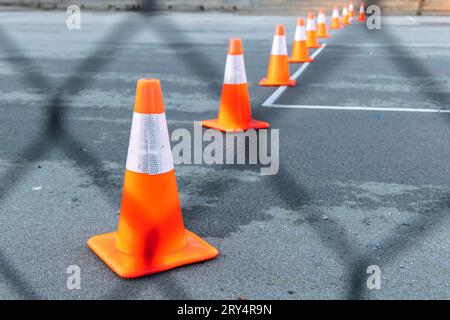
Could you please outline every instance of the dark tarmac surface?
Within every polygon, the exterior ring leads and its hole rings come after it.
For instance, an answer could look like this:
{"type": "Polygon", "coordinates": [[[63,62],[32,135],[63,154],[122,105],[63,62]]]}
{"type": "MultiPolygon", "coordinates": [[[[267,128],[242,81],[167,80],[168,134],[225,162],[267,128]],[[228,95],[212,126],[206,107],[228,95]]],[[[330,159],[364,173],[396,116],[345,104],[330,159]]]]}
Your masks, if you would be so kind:
{"type": "MultiPolygon", "coordinates": [[[[272,299],[427,299],[450,299],[449,248],[450,164],[450,114],[438,113],[287,109],[260,107],[276,89],[257,87],[258,81],[265,76],[275,23],[286,23],[289,48],[294,35],[295,17],[256,17],[213,13],[146,16],[136,13],[82,13],[82,30],[67,31],[65,12],[21,11],[0,13],[0,86],[1,90],[0,129],[0,298],[79,299],[272,299]],[[185,225],[218,248],[222,254],[214,260],[131,281],[118,278],[84,244],[89,237],[116,229],[127,152],[136,80],[145,77],[161,78],[170,132],[180,127],[193,131],[193,121],[211,118],[217,114],[228,39],[232,37],[243,37],[254,118],[270,122],[271,128],[280,130],[280,172],[273,176],[260,176],[260,165],[177,165],[176,169],[185,225]],[[381,290],[366,289],[367,266],[378,265],[382,271],[381,290]],[[67,269],[71,264],[81,267],[81,290],[66,289],[67,269]]],[[[323,52],[299,79],[298,87],[289,89],[276,103],[283,105],[299,105],[450,109],[450,45],[442,40],[450,35],[450,18],[436,17],[384,17],[382,30],[371,31],[358,24],[334,33],[323,52]]]]}

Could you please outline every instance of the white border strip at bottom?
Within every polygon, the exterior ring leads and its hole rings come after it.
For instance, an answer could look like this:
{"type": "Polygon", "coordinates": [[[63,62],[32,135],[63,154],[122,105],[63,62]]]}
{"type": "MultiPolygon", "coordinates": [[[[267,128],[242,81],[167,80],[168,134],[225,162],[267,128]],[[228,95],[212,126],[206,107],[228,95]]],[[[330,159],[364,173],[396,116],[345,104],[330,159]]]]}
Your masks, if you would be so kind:
{"type": "Polygon", "coordinates": [[[372,107],[362,107],[340,106],[329,106],[297,105],[288,105],[272,104],[271,107],[278,108],[304,109],[321,110],[331,110],[364,111],[372,111],[395,112],[405,112],[428,113],[450,113],[450,110],[446,109],[437,109],[415,108],[394,108],[372,107]]]}

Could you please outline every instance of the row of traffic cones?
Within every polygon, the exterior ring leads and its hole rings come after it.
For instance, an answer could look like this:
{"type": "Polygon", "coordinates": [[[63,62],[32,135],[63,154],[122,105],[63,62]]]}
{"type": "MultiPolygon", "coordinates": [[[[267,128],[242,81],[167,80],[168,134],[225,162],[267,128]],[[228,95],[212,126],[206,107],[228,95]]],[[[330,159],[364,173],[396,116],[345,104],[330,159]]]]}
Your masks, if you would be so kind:
{"type": "Polygon", "coordinates": [[[262,86],[295,86],[297,81],[290,79],[289,63],[299,63],[312,62],[313,60],[309,55],[309,49],[313,49],[322,47],[317,40],[318,37],[325,38],[329,37],[325,20],[325,16],[323,8],[319,14],[319,27],[317,28],[314,14],[311,11],[308,15],[307,23],[305,29],[305,22],[303,18],[298,18],[291,57],[288,57],[286,42],[285,29],[284,25],[277,25],[273,42],[271,54],[269,62],[267,77],[261,80],[259,84],[262,86]]]}
{"type": "MultiPolygon", "coordinates": [[[[133,118],[125,174],[119,221],[117,231],[92,237],[88,242],[88,246],[115,272],[123,278],[134,278],[163,271],[184,265],[212,259],[219,254],[218,250],[195,234],[185,229],[182,216],[172,156],[160,81],[156,79],[140,79],[137,84],[133,118]]],[[[269,123],[252,119],[249,91],[244,62],[244,53],[242,39],[230,39],[218,119],[203,121],[203,126],[224,131],[233,131],[269,128],[269,123]]],[[[306,28],[304,19],[298,19],[292,53],[292,57],[288,57],[284,25],[277,25],[274,38],[267,77],[259,83],[263,86],[292,86],[297,83],[289,77],[289,63],[297,63],[312,62],[308,52],[308,48],[318,48],[317,38],[329,38],[324,9],[319,12],[317,31],[314,14],[309,13],[306,28]]],[[[342,28],[339,14],[334,8],[331,29],[342,28]]],[[[360,11],[360,21],[365,20],[363,4],[360,11]]],[[[345,15],[341,23],[345,25],[345,15]]]]}
{"type": "MultiPolygon", "coordinates": [[[[339,29],[340,29],[344,26],[350,25],[355,15],[353,2],[349,2],[351,3],[347,6],[343,6],[342,13],[342,19],[340,16],[339,9],[336,5],[334,8],[332,14],[331,24],[330,28],[334,30],[339,29]]],[[[364,22],[366,18],[365,14],[365,10],[364,3],[361,3],[360,6],[358,21],[360,22],[364,22]]]]}
{"type": "MultiPolygon", "coordinates": [[[[231,39],[229,43],[225,74],[218,116],[216,119],[204,120],[202,123],[204,127],[216,129],[224,132],[231,131],[244,131],[250,129],[262,129],[270,127],[268,123],[252,119],[249,93],[244,61],[242,39],[231,39]]],[[[290,78],[289,63],[308,63],[313,61],[309,54],[309,49],[319,48],[323,45],[318,43],[318,38],[330,38],[326,21],[325,11],[322,7],[319,12],[316,26],[315,13],[309,12],[306,26],[303,18],[298,18],[291,57],[288,56],[285,27],[281,25],[276,26],[269,62],[267,76],[259,82],[259,86],[284,86],[291,87],[296,85],[296,80],[290,78]]],[[[339,29],[349,24],[348,9],[344,11],[346,19],[340,20],[338,7],[334,7],[331,25],[331,29],[339,29]]],[[[364,6],[361,2],[360,19],[364,21],[364,6]]]]}

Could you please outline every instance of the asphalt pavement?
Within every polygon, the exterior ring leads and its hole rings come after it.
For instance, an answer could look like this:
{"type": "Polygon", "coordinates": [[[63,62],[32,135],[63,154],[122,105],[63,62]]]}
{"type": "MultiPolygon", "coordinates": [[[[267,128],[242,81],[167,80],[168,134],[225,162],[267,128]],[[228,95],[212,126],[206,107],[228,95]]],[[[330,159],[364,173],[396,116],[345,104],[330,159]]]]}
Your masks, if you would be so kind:
{"type": "MultiPolygon", "coordinates": [[[[261,106],[277,89],[259,87],[258,82],[265,76],[274,27],[278,23],[286,24],[289,47],[294,36],[296,16],[249,16],[215,13],[178,13],[146,15],[130,12],[82,12],[81,30],[67,30],[64,11],[20,11],[0,12],[0,299],[89,299],[450,299],[450,218],[450,114],[438,110],[450,110],[450,44],[450,17],[382,17],[382,30],[369,30],[361,23],[333,32],[324,49],[299,78],[297,87],[287,89],[272,108],[261,106]],[[170,133],[181,127],[193,132],[193,122],[216,116],[229,37],[242,37],[254,117],[269,122],[280,134],[280,170],[276,176],[260,176],[260,165],[177,165],[176,170],[185,226],[213,244],[221,253],[217,259],[134,280],[121,280],[85,245],[90,236],[116,230],[131,122],[136,81],[141,78],[161,78],[170,133]],[[68,291],[66,269],[73,264],[81,268],[81,289],[68,291]],[[367,266],[378,265],[381,270],[381,289],[367,289],[367,266]]],[[[301,66],[291,65],[292,74],[301,66]]]]}

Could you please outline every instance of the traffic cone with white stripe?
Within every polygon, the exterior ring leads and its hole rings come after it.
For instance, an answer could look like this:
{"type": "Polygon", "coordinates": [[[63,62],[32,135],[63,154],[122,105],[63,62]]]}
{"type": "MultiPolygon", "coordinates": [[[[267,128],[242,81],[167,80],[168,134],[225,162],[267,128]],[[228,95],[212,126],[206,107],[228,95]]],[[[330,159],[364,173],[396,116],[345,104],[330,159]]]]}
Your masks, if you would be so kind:
{"type": "Polygon", "coordinates": [[[303,18],[298,18],[294,41],[292,49],[292,56],[289,60],[290,63],[295,63],[312,62],[313,60],[309,55],[309,51],[306,44],[306,37],[305,22],[303,18]]]}
{"type": "Polygon", "coordinates": [[[318,44],[317,39],[316,22],[314,14],[315,13],[309,12],[308,15],[306,30],[307,38],[307,47],[310,48],[319,48],[322,46],[318,44]]]}
{"type": "Polygon", "coordinates": [[[346,26],[350,24],[348,8],[346,5],[343,7],[342,14],[342,25],[346,26]]]}
{"type": "Polygon", "coordinates": [[[286,40],[285,31],[284,25],[276,25],[276,31],[274,37],[270,59],[269,64],[267,77],[261,80],[259,84],[261,86],[296,86],[296,81],[290,79],[290,74],[286,40]]]}
{"type": "Polygon", "coordinates": [[[331,22],[331,24],[330,28],[334,30],[339,29],[343,28],[342,27],[340,20],[339,8],[336,5],[333,10],[331,22]]]}
{"type": "Polygon", "coordinates": [[[210,128],[217,129],[224,132],[231,131],[244,131],[250,129],[261,129],[270,127],[268,123],[252,119],[251,114],[251,107],[248,84],[246,74],[244,62],[244,55],[242,41],[241,39],[231,39],[229,42],[227,59],[226,63],[224,80],[220,104],[218,118],[209,120],[202,121],[202,126],[210,128]]]}
{"type": "Polygon", "coordinates": [[[366,20],[365,11],[364,3],[360,3],[360,8],[358,21],[363,22],[366,20]]]}
{"type": "Polygon", "coordinates": [[[181,266],[214,258],[218,255],[218,251],[209,244],[193,233],[184,228],[179,198],[161,89],[159,80],[153,79],[143,79],[138,81],[125,176],[118,228],[117,232],[108,233],[92,237],[88,242],[88,246],[116,273],[122,278],[134,278],[159,272],[181,266]]]}
{"type": "Polygon", "coordinates": [[[328,34],[326,22],[326,17],[324,8],[320,8],[319,15],[318,13],[317,28],[317,38],[330,38],[330,35],[328,34]]]}
{"type": "Polygon", "coordinates": [[[352,21],[354,16],[355,16],[354,7],[354,2],[352,1],[350,1],[348,6],[349,16],[349,21],[352,21]]]}

